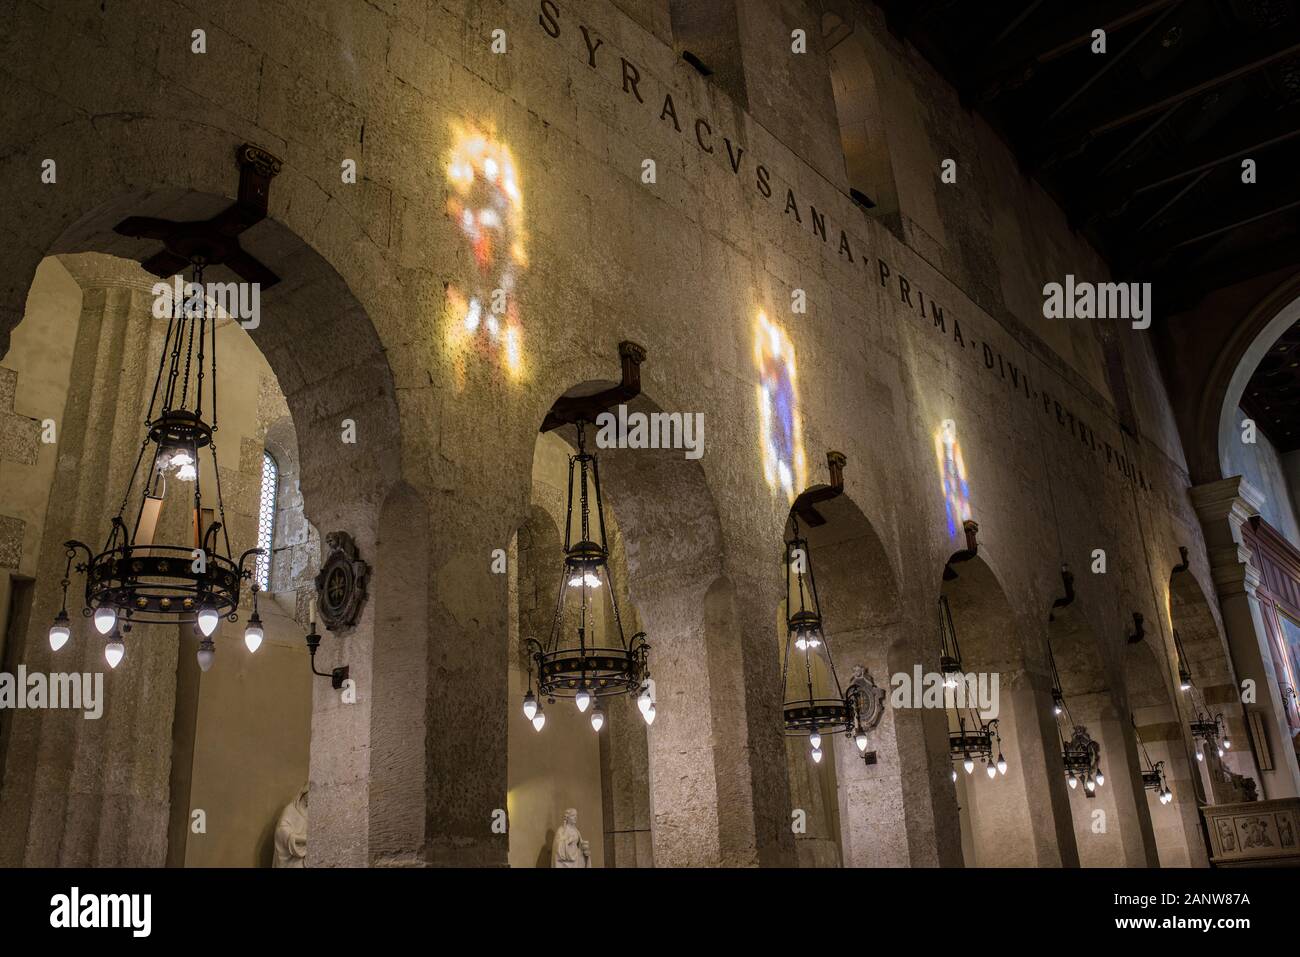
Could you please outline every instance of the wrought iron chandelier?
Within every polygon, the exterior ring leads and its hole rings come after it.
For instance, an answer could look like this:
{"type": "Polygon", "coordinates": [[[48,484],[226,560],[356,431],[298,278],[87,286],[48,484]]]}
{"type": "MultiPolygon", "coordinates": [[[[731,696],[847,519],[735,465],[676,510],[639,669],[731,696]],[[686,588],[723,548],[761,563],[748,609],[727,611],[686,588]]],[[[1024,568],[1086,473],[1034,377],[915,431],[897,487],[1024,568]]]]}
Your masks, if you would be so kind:
{"type": "Polygon", "coordinates": [[[1226,751],[1231,749],[1231,741],[1228,736],[1222,713],[1211,714],[1203,693],[1195,685],[1177,629],[1173,630],[1178,662],[1180,689],[1189,693],[1195,716],[1189,723],[1195,744],[1195,757],[1198,762],[1205,760],[1206,751],[1214,751],[1219,758],[1223,757],[1226,751]]]}
{"type": "MultiPolygon", "coordinates": [[[[960,650],[947,596],[941,594],[939,600],[940,666],[943,677],[945,705],[949,712],[949,745],[951,761],[959,761],[967,774],[973,774],[977,760],[982,761],[988,777],[992,779],[1007,772],[1008,765],[1002,751],[997,718],[985,722],[970,702],[970,687],[973,677],[964,673],[960,650]]],[[[958,780],[955,766],[952,772],[952,781],[958,780]]]]}
{"type": "Polygon", "coordinates": [[[1088,797],[1094,797],[1097,787],[1104,785],[1105,777],[1101,765],[1101,746],[1089,734],[1085,725],[1075,724],[1062,691],[1060,676],[1049,639],[1048,646],[1048,659],[1051,671],[1053,710],[1068,786],[1076,790],[1081,782],[1088,797]]]}
{"type": "Polygon", "coordinates": [[[834,664],[829,643],[824,632],[821,608],[812,566],[812,557],[808,539],[801,534],[797,512],[792,512],[790,519],[792,534],[785,547],[787,630],[783,660],[783,716],[786,735],[808,735],[812,760],[819,764],[823,756],[822,734],[851,734],[860,753],[865,753],[869,737],[862,721],[862,712],[869,703],[862,700],[863,693],[855,684],[846,692],[841,686],[834,664]],[[797,661],[792,683],[791,660],[797,661]]]}
{"type": "Polygon", "coordinates": [[[568,497],[563,564],[555,612],[549,637],[544,644],[531,636],[525,640],[529,653],[528,689],[523,701],[523,712],[539,733],[547,721],[540,697],[553,704],[557,698],[572,698],[580,712],[589,714],[593,729],[599,733],[606,719],[601,698],[636,691],[638,707],[647,725],[652,724],[656,714],[648,663],[649,646],[644,631],[625,639],[611,571],[597,458],[585,448],[585,421],[576,421],[577,452],[568,458],[568,497]],[[605,625],[597,615],[603,593],[610,607],[616,644],[599,635],[605,625]],[[576,627],[570,630],[566,622],[567,598],[572,591],[578,599],[576,627]]]}
{"type": "Polygon", "coordinates": [[[1172,793],[1167,784],[1164,775],[1164,761],[1160,761],[1153,764],[1137,727],[1135,719],[1131,713],[1130,717],[1135,736],[1142,752],[1143,766],[1141,771],[1144,788],[1155,792],[1161,804],[1168,804],[1172,799],[1172,793]]]}
{"type": "MultiPolygon", "coordinates": [[[[215,440],[217,429],[217,393],[216,316],[210,316],[202,282],[204,259],[193,259],[193,280],[173,305],[145,423],[145,435],[118,510],[112,521],[104,546],[98,553],[77,539],[66,542],[68,564],[62,581],[63,605],[48,634],[52,650],[59,650],[70,636],[66,597],[75,560],[81,551],[86,557],[74,567],[86,576],[83,615],[92,618],[96,631],[105,638],[105,659],[114,669],[125,656],[125,640],[135,624],[192,624],[200,640],[197,658],[202,671],[211,668],[215,647],[212,637],[222,617],[236,622],[242,581],[253,576],[246,559],[262,553],[255,547],[233,560],[226,522],[215,440]],[[158,544],[155,536],[169,482],[193,493],[192,541],[187,544],[158,544]],[[206,448],[210,454],[215,485],[215,519],[205,528],[199,455],[206,448]],[[142,488],[134,521],[129,527],[124,516],[137,480],[142,488]],[[211,424],[205,418],[205,402],[211,413],[211,424]]],[[[244,640],[251,652],[261,644],[262,626],[255,607],[244,640]]]]}

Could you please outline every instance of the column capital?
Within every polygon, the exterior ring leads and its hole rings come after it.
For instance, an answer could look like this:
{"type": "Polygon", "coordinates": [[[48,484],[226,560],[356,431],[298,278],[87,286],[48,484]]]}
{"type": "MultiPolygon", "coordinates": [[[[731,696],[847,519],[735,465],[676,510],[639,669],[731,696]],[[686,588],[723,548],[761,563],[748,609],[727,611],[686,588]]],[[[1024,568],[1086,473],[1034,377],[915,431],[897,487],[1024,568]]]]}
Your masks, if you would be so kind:
{"type": "Polygon", "coordinates": [[[1234,527],[1258,513],[1263,501],[1263,495],[1249,483],[1245,477],[1239,475],[1192,487],[1189,492],[1193,506],[1203,525],[1218,520],[1227,519],[1234,527]]]}

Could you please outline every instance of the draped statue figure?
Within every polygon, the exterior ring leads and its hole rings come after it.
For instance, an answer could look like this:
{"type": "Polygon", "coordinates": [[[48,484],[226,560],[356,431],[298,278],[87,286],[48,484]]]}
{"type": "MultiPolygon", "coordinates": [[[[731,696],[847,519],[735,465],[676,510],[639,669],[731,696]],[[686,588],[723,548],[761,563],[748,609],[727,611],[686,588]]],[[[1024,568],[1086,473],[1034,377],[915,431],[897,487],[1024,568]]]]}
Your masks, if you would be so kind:
{"type": "Polygon", "coordinates": [[[274,843],[273,868],[304,868],[305,864],[308,818],[308,786],[304,785],[295,799],[284,808],[277,823],[274,835],[274,843]]]}
{"type": "Polygon", "coordinates": [[[590,868],[590,852],[589,843],[583,839],[576,825],[577,815],[576,809],[570,808],[565,811],[563,822],[556,832],[552,849],[552,868],[590,868]]]}

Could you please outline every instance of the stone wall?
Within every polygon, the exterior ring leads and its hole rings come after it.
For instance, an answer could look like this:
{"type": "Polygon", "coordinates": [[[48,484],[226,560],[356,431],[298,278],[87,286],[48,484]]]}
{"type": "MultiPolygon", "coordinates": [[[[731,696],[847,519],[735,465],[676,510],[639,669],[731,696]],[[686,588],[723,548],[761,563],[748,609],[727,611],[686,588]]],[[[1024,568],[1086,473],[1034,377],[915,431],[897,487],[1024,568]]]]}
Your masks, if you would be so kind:
{"type": "MultiPolygon", "coordinates": [[[[860,21],[878,83],[898,196],[897,221],[872,219],[850,200],[816,130],[834,130],[830,82],[799,70],[829,69],[819,44],[801,67],[760,30],[743,36],[746,105],[684,64],[666,34],[663,2],[634,12],[604,2],[387,4],[125,3],[97,13],[20,0],[2,65],[19,134],[0,167],[8,181],[34,181],[42,157],[59,157],[59,185],[35,188],[10,209],[27,227],[3,231],[0,321],[15,324],[37,263],[49,252],[91,248],[139,257],[150,247],[109,232],[126,212],[201,219],[235,191],[234,146],[253,140],[286,161],[270,192],[270,220],[251,229],[244,246],[284,276],[254,337],[284,390],[299,433],[306,517],[319,527],[352,529],[365,554],[383,555],[378,512],[399,480],[416,493],[437,530],[419,556],[431,584],[422,631],[384,645],[374,604],[329,653],[351,664],[362,696],[347,706],[317,683],[312,726],[312,852],[316,863],[368,863],[383,853],[407,862],[505,864],[508,841],[489,827],[507,791],[508,586],[486,561],[527,519],[537,427],[555,398],[576,385],[615,378],[618,340],[645,345],[644,396],[657,408],[706,414],[706,454],[697,462],[630,451],[611,470],[636,603],[653,642],[665,706],[648,738],[655,863],[793,863],[771,623],[779,587],[769,580],[790,500],[765,480],[754,353],[762,313],[784,330],[797,357],[796,409],[808,471],[801,484],[823,481],[824,450],[838,448],[853,462],[845,492],[874,528],[897,589],[899,634],[888,663],[935,662],[934,601],[961,532],[947,518],[935,438],[950,420],[962,450],[983,558],[1003,587],[1026,689],[1043,692],[1048,617],[1064,561],[1077,571],[1078,605],[1121,709],[1125,633],[1138,610],[1169,681],[1173,660],[1168,608],[1170,571],[1187,545],[1191,575],[1209,589],[1209,567],[1173,417],[1148,340],[1118,329],[1139,433],[1121,433],[1095,335],[1085,325],[1044,320],[1037,290],[1068,272],[1101,278],[1099,262],[985,126],[962,113],[926,65],[888,38],[872,15],[860,21]],[[511,159],[516,177],[510,248],[484,273],[461,227],[456,160],[478,134],[511,159]],[[507,346],[465,334],[468,296],[508,282],[513,338],[507,346]],[[385,674],[418,675],[422,707],[370,688],[385,674]],[[954,154],[962,171],[954,188],[936,183],[937,159],[954,154]],[[189,53],[189,23],[207,30],[208,54],[189,53]],[[339,421],[356,417],[359,445],[340,445],[339,421]],[[357,160],[358,183],[341,183],[340,163],[357,160]],[[493,29],[506,30],[507,54],[490,51],[493,29]],[[790,309],[796,289],[806,294],[807,313],[790,309]],[[381,772],[403,786],[370,787],[381,772]]],[[[903,747],[914,765],[900,777],[911,861],[953,860],[958,840],[943,742],[919,719],[903,747]]],[[[1042,860],[1072,860],[1071,827],[1063,777],[1040,741],[1034,847],[1042,860]]],[[[805,4],[762,0],[744,6],[748,22],[820,24],[805,4]]],[[[1230,673],[1221,636],[1205,647],[1230,673]]]]}

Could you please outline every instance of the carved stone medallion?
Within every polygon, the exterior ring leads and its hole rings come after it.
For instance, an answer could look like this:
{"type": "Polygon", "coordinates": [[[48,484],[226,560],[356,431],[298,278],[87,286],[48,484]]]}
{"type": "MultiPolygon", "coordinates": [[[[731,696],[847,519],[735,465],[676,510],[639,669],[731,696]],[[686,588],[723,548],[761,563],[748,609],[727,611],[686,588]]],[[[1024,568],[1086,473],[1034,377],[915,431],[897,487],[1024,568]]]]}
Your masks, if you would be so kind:
{"type": "Polygon", "coordinates": [[[315,579],[315,584],[320,618],[327,629],[333,632],[342,631],[354,626],[366,597],[366,586],[370,571],[368,564],[360,559],[353,538],[346,532],[337,531],[326,534],[326,543],[330,551],[315,579]]]}

